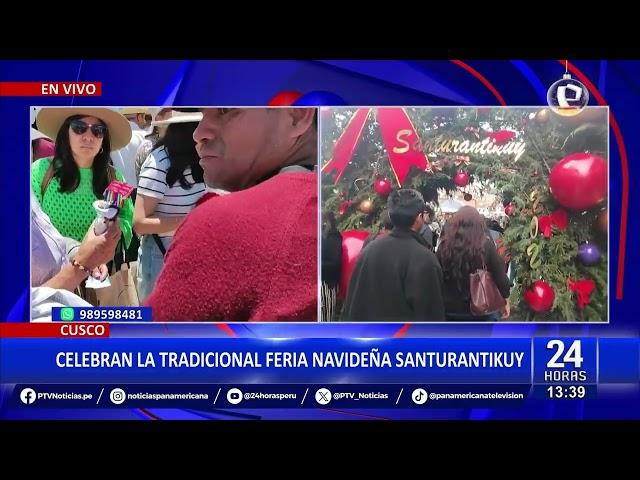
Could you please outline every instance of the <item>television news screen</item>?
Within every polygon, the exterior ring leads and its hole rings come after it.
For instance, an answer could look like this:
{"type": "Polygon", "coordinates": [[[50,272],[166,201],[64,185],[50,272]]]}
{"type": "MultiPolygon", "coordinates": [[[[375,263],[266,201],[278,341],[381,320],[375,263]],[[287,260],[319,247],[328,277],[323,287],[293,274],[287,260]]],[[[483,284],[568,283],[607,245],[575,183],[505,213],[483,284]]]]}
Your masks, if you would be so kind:
{"type": "Polygon", "coordinates": [[[0,152],[11,178],[2,184],[4,260],[0,312],[0,420],[640,420],[640,331],[636,317],[639,220],[632,214],[637,122],[639,62],[633,60],[275,60],[0,60],[0,152]]]}

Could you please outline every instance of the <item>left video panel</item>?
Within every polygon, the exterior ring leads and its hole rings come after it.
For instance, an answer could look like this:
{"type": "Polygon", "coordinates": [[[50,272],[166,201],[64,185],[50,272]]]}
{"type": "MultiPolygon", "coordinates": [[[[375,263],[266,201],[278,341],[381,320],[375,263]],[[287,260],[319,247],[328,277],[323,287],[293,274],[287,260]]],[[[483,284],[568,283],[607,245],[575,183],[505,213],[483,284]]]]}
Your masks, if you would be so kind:
{"type": "Polygon", "coordinates": [[[317,321],[318,275],[318,119],[316,108],[51,107],[31,108],[31,321],[71,320],[194,322],[272,321],[297,322],[317,321]]]}

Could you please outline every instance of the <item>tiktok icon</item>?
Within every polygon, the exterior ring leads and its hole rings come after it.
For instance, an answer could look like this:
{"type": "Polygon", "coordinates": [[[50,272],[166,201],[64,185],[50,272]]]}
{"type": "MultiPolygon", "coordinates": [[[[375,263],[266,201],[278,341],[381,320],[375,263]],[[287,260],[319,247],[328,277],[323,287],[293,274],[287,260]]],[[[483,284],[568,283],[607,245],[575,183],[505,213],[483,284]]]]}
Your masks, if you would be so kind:
{"type": "Polygon", "coordinates": [[[412,392],[412,396],[411,397],[414,403],[418,405],[421,405],[427,402],[428,396],[427,392],[423,389],[421,388],[417,388],[412,392]]]}

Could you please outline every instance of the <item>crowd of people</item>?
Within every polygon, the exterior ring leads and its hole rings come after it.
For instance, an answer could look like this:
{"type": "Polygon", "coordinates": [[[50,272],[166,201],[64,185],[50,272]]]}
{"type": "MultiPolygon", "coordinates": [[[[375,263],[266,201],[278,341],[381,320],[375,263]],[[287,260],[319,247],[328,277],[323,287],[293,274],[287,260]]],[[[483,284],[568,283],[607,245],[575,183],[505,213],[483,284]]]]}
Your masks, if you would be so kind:
{"type": "Polygon", "coordinates": [[[32,126],[32,320],[48,320],[52,306],[102,305],[99,292],[117,287],[109,284],[109,277],[124,269],[132,271],[137,304],[150,306],[155,321],[316,321],[317,311],[317,118],[315,109],[219,108],[198,109],[144,108],[41,108],[32,126]],[[136,187],[105,232],[97,235],[93,227],[96,214],[94,203],[114,180],[136,187]]]}
{"type": "Polygon", "coordinates": [[[337,311],[335,294],[340,276],[339,267],[342,254],[338,241],[339,234],[330,215],[326,215],[323,236],[323,257],[322,318],[327,321],[337,320],[353,322],[370,321],[385,322],[470,321],[495,321],[508,318],[510,313],[509,298],[511,282],[507,274],[508,264],[498,253],[496,246],[499,228],[488,221],[472,206],[450,201],[444,207],[446,222],[441,226],[434,221],[434,209],[425,203],[421,194],[413,189],[399,189],[390,194],[386,211],[382,215],[382,230],[366,239],[351,276],[341,314],[337,311]],[[471,276],[480,270],[490,272],[490,280],[504,300],[501,307],[480,315],[472,309],[471,276]]]}

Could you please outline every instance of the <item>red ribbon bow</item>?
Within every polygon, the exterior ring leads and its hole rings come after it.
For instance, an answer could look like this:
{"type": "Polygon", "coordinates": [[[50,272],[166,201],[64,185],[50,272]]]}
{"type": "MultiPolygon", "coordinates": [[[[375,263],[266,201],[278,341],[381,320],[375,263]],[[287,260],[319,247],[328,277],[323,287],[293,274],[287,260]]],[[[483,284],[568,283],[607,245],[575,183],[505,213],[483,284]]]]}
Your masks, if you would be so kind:
{"type": "MultiPolygon", "coordinates": [[[[404,109],[381,107],[376,109],[376,114],[379,125],[383,143],[386,148],[390,164],[398,185],[403,185],[412,167],[416,167],[419,171],[429,171],[429,162],[425,154],[422,150],[419,137],[410,119],[404,109]]],[[[372,108],[360,108],[356,112],[339,138],[334,147],[331,159],[322,169],[323,172],[336,171],[334,183],[338,182],[347,165],[350,163],[370,112],[372,108]]]]}
{"type": "Polygon", "coordinates": [[[470,158],[471,157],[467,156],[457,155],[454,162],[457,167],[459,167],[462,165],[468,166],[471,162],[470,163],[470,158]]]}
{"type": "Polygon", "coordinates": [[[552,235],[552,225],[554,225],[561,231],[565,230],[568,226],[568,218],[566,210],[559,208],[553,212],[549,215],[544,215],[539,217],[538,222],[539,228],[545,238],[550,238],[552,235]]]}
{"type": "Polygon", "coordinates": [[[569,277],[567,281],[567,284],[570,291],[577,293],[578,309],[583,310],[590,303],[591,299],[591,295],[595,287],[595,282],[590,279],[583,279],[574,281],[569,277]]]}

